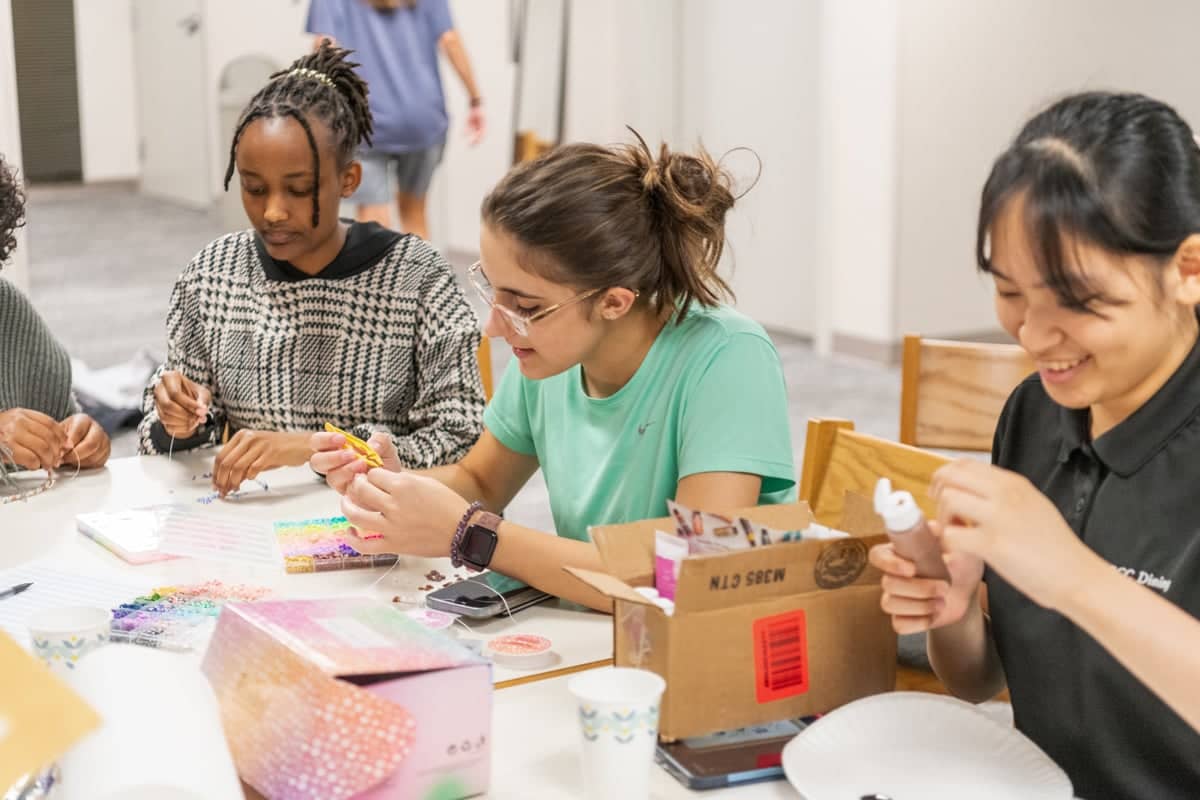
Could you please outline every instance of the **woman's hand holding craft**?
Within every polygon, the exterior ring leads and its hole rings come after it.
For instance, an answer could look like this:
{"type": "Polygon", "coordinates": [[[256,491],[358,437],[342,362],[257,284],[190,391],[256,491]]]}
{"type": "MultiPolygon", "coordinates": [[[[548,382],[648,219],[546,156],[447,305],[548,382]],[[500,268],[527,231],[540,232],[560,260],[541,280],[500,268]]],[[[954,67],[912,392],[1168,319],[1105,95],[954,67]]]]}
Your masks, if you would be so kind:
{"type": "MultiPolygon", "coordinates": [[[[917,633],[960,621],[972,603],[976,602],[983,573],[983,561],[965,553],[947,553],[944,559],[952,581],[916,577],[916,564],[895,552],[893,544],[885,543],[871,548],[869,562],[883,573],[881,606],[884,612],[892,616],[893,628],[900,634],[917,633]]],[[[936,532],[937,524],[931,520],[930,525],[936,532]]]]}
{"type": "Polygon", "coordinates": [[[90,416],[81,413],[72,416],[62,421],[59,425],[64,434],[65,439],[59,463],[66,465],[75,465],[82,469],[101,467],[108,459],[111,448],[110,438],[101,426],[90,416]]]}
{"type": "Polygon", "coordinates": [[[201,386],[177,371],[165,371],[154,391],[156,411],[166,433],[175,438],[187,438],[193,436],[197,430],[206,420],[211,402],[211,392],[207,387],[201,386]]]}
{"type": "Polygon", "coordinates": [[[373,469],[366,473],[356,475],[347,487],[341,502],[341,509],[358,537],[353,546],[358,550],[369,553],[387,552],[426,557],[447,557],[453,535],[469,504],[453,491],[434,479],[409,472],[395,472],[385,469],[373,469]]]}
{"type": "MultiPolygon", "coordinates": [[[[357,453],[345,447],[346,439],[340,434],[317,432],[310,437],[309,444],[312,454],[309,460],[311,468],[319,474],[324,475],[328,485],[343,495],[356,476],[367,473],[371,468],[357,453]]],[[[366,441],[380,457],[385,471],[398,472],[403,469],[390,436],[384,433],[375,433],[366,441]]]]}
{"type": "Polygon", "coordinates": [[[18,466],[30,470],[56,468],[61,462],[66,439],[66,433],[54,419],[42,413],[30,409],[16,408],[0,412],[0,444],[11,453],[10,460],[18,466]]]}
{"type": "Polygon", "coordinates": [[[239,488],[243,481],[255,479],[261,472],[285,466],[302,466],[309,456],[309,434],[305,432],[277,432],[250,430],[240,430],[224,446],[216,457],[213,468],[213,486],[223,497],[239,488]]]}

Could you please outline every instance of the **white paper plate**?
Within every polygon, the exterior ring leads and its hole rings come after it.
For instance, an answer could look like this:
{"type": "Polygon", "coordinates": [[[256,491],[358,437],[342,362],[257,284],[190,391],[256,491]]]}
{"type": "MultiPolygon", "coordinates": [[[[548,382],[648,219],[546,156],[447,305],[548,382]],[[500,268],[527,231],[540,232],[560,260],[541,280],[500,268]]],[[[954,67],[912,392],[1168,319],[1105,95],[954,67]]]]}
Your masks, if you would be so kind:
{"type": "Polygon", "coordinates": [[[961,700],[918,692],[900,692],[872,696],[841,707],[812,724],[785,747],[781,759],[789,782],[808,800],[857,800],[877,794],[895,800],[1069,800],[1074,796],[1068,776],[1023,734],[999,723],[961,700]]]}

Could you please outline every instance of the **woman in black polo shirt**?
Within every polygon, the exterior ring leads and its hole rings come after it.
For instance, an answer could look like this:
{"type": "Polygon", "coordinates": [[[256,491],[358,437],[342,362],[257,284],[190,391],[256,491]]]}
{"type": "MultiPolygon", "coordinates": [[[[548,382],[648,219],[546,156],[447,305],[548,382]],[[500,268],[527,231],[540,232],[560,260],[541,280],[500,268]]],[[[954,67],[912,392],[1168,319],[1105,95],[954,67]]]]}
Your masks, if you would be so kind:
{"type": "Polygon", "coordinates": [[[978,266],[995,280],[997,318],[1035,360],[1039,371],[1014,390],[997,425],[992,466],[963,460],[939,470],[932,487],[952,583],[914,578],[914,566],[886,545],[873,549],[871,561],[885,573],[882,605],[901,634],[929,629],[928,650],[935,672],[957,696],[980,702],[1009,687],[1017,726],[1066,770],[1083,798],[1200,798],[1200,429],[1200,324],[1200,150],[1189,126],[1167,105],[1139,95],[1090,93],[1067,97],[1033,118],[995,163],[983,192],[977,243],[978,266]],[[979,581],[986,582],[987,614],[980,603],[979,581]]]}

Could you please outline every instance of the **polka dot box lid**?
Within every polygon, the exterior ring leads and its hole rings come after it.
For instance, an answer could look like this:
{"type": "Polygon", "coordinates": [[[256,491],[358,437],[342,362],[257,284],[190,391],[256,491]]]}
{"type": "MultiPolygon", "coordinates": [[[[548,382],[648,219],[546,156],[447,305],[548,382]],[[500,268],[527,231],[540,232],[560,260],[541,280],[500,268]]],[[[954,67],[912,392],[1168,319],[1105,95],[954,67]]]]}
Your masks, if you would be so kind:
{"type": "Polygon", "coordinates": [[[406,758],[417,734],[413,715],[404,707],[358,686],[365,680],[487,662],[455,640],[429,631],[386,604],[368,597],[235,603],[225,607],[202,665],[218,697],[224,728],[241,777],[272,797],[335,800],[354,797],[385,780],[406,758]]]}

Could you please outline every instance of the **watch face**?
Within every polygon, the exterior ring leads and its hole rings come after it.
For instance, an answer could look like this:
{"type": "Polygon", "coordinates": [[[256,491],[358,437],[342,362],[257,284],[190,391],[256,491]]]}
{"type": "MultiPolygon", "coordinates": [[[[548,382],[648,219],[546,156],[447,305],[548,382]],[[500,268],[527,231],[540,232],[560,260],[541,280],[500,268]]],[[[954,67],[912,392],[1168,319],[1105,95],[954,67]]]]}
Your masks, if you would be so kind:
{"type": "Polygon", "coordinates": [[[486,567],[490,562],[496,546],[497,535],[493,530],[477,525],[471,525],[465,533],[460,551],[460,557],[466,562],[479,567],[486,567]]]}

